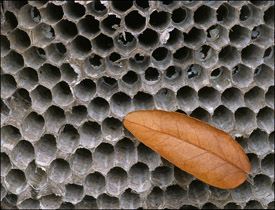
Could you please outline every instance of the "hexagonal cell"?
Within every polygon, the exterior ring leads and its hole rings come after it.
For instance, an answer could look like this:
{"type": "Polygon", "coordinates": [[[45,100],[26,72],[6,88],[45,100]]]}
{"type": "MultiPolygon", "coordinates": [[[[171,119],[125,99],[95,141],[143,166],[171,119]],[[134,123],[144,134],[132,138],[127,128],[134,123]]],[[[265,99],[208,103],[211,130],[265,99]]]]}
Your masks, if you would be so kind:
{"type": "Polygon", "coordinates": [[[22,51],[29,47],[31,43],[28,35],[25,31],[18,29],[17,29],[13,31],[9,34],[9,38],[11,45],[10,43],[10,48],[13,49],[20,51],[22,51]]]}
{"type": "MultiPolygon", "coordinates": [[[[99,209],[119,209],[119,199],[116,197],[112,197],[104,193],[105,194],[101,194],[98,198],[97,201],[99,209]]],[[[122,3],[121,5],[123,5],[122,3]]]]}
{"type": "Polygon", "coordinates": [[[107,118],[105,118],[105,119],[102,123],[102,131],[103,133],[109,141],[114,141],[119,138],[122,134],[122,127],[123,129],[122,123],[121,121],[115,118],[111,117],[107,118]]]}
{"type": "Polygon", "coordinates": [[[201,29],[199,29],[195,27],[194,27],[187,33],[183,33],[184,37],[184,42],[193,49],[195,49],[202,44],[205,43],[206,37],[205,32],[201,29]]]}
{"type": "Polygon", "coordinates": [[[215,126],[224,131],[229,132],[234,129],[234,122],[233,113],[228,109],[225,106],[221,105],[217,108],[216,108],[213,114],[212,119],[215,126]]]}
{"type": "Polygon", "coordinates": [[[192,15],[192,11],[185,7],[180,7],[173,10],[172,13],[171,17],[173,25],[175,25],[175,26],[183,31],[189,27],[190,24],[191,26],[193,22],[192,15]]]}
{"type": "Polygon", "coordinates": [[[272,30],[268,27],[267,26],[262,24],[262,25],[257,26],[253,28],[251,35],[251,38],[254,43],[261,47],[267,48],[272,42],[272,30]]]}
{"type": "Polygon", "coordinates": [[[184,75],[187,83],[195,88],[196,91],[200,91],[198,90],[205,84],[207,84],[208,78],[205,69],[201,66],[197,64],[192,64],[185,68],[184,71],[184,75]]]}
{"type": "Polygon", "coordinates": [[[260,166],[261,168],[260,163],[260,161],[257,155],[253,153],[251,153],[247,154],[247,155],[249,159],[249,161],[251,165],[251,170],[250,174],[253,176],[254,176],[259,173],[261,169],[260,166]]]}
{"type": "Polygon", "coordinates": [[[150,17],[149,22],[151,26],[157,30],[161,30],[167,27],[170,23],[170,17],[169,13],[168,13],[164,11],[158,11],[157,10],[153,11],[150,15],[150,17]]]}
{"type": "Polygon", "coordinates": [[[91,3],[87,4],[87,8],[89,12],[97,16],[102,16],[107,12],[107,8],[103,5],[105,4],[102,4],[100,0],[97,0],[93,1],[91,3]]]}
{"type": "Polygon", "coordinates": [[[128,32],[124,32],[126,33],[119,33],[114,39],[114,44],[116,48],[116,50],[122,52],[127,55],[133,51],[135,49],[137,44],[137,40],[135,36],[128,32]]]}
{"type": "Polygon", "coordinates": [[[177,50],[173,55],[173,59],[174,61],[179,63],[182,64],[182,63],[187,64],[192,60],[193,52],[192,50],[187,47],[182,47],[178,49],[177,50]]]}
{"type": "Polygon", "coordinates": [[[251,109],[244,107],[240,107],[242,108],[237,109],[235,113],[235,123],[236,127],[240,132],[247,133],[251,132],[253,129],[257,127],[256,122],[256,118],[254,112],[250,110],[251,109]]]}
{"type": "Polygon", "coordinates": [[[76,25],[72,22],[68,20],[64,19],[65,20],[62,20],[55,25],[56,36],[60,39],[66,42],[66,41],[70,41],[74,37],[77,35],[78,31],[76,25]]]}
{"type": "Polygon", "coordinates": [[[32,160],[33,160],[34,156],[34,149],[31,143],[27,141],[23,140],[22,140],[20,141],[19,141],[12,151],[11,154],[11,159],[16,166],[21,169],[25,169],[32,160]]]}
{"type": "Polygon", "coordinates": [[[152,52],[151,56],[152,60],[151,60],[155,67],[162,69],[164,69],[168,67],[171,63],[172,59],[172,54],[170,50],[169,50],[165,47],[158,47],[152,52]]]}
{"type": "Polygon", "coordinates": [[[142,206],[142,202],[139,195],[131,190],[132,189],[127,189],[122,195],[120,199],[120,207],[124,209],[129,209],[133,208],[136,209],[142,206]]]}
{"type": "Polygon", "coordinates": [[[5,17],[6,21],[4,21],[4,23],[1,28],[4,35],[5,34],[6,34],[13,30],[13,29],[17,27],[18,23],[16,16],[11,11],[7,11],[6,10],[4,18],[2,14],[1,12],[1,18],[3,17],[4,19],[5,17]]]}
{"type": "Polygon", "coordinates": [[[176,98],[174,92],[172,90],[165,88],[163,88],[159,90],[154,97],[155,104],[156,108],[160,109],[173,111],[175,109],[176,103],[176,98]]]}
{"type": "Polygon", "coordinates": [[[228,34],[228,30],[224,27],[218,24],[215,24],[208,28],[206,32],[206,38],[209,43],[215,50],[219,51],[221,47],[226,46],[229,42],[228,34]]]}
{"type": "Polygon", "coordinates": [[[10,49],[10,42],[6,36],[2,35],[1,36],[1,57],[3,57],[8,54],[8,53],[10,49]]]}
{"type": "Polygon", "coordinates": [[[39,73],[39,78],[40,84],[41,84],[49,88],[51,88],[60,80],[61,76],[59,69],[55,66],[46,63],[41,67],[40,67],[38,71],[39,73]]]}
{"type": "Polygon", "coordinates": [[[173,171],[171,168],[165,166],[162,166],[158,167],[153,171],[151,175],[152,177],[152,183],[157,186],[167,186],[171,184],[173,180],[174,176],[173,171]]]}
{"type": "MultiPolygon", "coordinates": [[[[274,179],[274,155],[273,153],[268,155],[261,161],[261,169],[265,175],[269,176],[270,178],[274,179]]],[[[271,184],[267,185],[270,186],[270,185],[271,184]]]]}
{"type": "Polygon", "coordinates": [[[76,2],[68,2],[64,5],[63,9],[66,16],[70,19],[77,20],[81,18],[85,13],[85,7],[82,5],[76,2]]]}
{"type": "Polygon", "coordinates": [[[70,87],[66,82],[62,81],[60,82],[54,86],[53,91],[53,101],[57,104],[61,106],[66,106],[73,102],[73,96],[70,87]]]}
{"type": "Polygon", "coordinates": [[[247,105],[249,107],[256,111],[258,111],[264,104],[265,103],[264,98],[264,92],[261,88],[257,87],[254,87],[251,89],[246,93],[245,92],[244,98],[247,105]]]}
{"type": "Polygon", "coordinates": [[[62,80],[66,81],[67,83],[71,83],[77,80],[78,75],[75,71],[73,67],[68,63],[63,63],[60,68],[62,80]]]}
{"type": "Polygon", "coordinates": [[[259,201],[254,200],[250,200],[246,205],[244,208],[245,209],[263,209],[263,207],[259,201]]]}
{"type": "Polygon", "coordinates": [[[151,187],[150,179],[150,175],[148,166],[142,163],[138,162],[138,163],[132,166],[129,172],[128,180],[129,184],[130,187],[134,190],[139,193],[141,192],[145,192],[147,190],[151,187]]]}
{"type": "Polygon", "coordinates": [[[261,20],[261,13],[260,8],[258,8],[251,4],[245,4],[247,5],[243,5],[240,11],[239,19],[242,24],[249,27],[250,25],[250,27],[257,24],[258,20],[261,20]]]}
{"type": "Polygon", "coordinates": [[[209,27],[214,21],[215,23],[215,11],[209,7],[205,5],[201,5],[194,13],[194,22],[200,26],[201,27],[205,29],[209,27]]]}
{"type": "Polygon", "coordinates": [[[269,146],[267,141],[268,137],[266,132],[259,130],[261,129],[255,129],[250,135],[248,141],[248,147],[250,151],[255,153],[260,156],[262,156],[266,154],[269,150],[269,146]]]}
{"type": "Polygon", "coordinates": [[[52,106],[48,108],[44,115],[45,121],[45,126],[47,130],[47,131],[55,133],[57,133],[62,125],[65,123],[65,116],[64,111],[60,108],[56,106],[52,105],[52,106]]]}
{"type": "Polygon", "coordinates": [[[79,142],[79,136],[80,138],[78,131],[72,125],[68,124],[66,124],[63,128],[59,136],[58,149],[65,152],[70,153],[78,146],[79,142]]]}
{"type": "Polygon", "coordinates": [[[264,64],[262,64],[255,69],[254,74],[254,81],[261,87],[267,89],[269,86],[274,85],[274,73],[272,69],[264,64]]]}
{"type": "Polygon", "coordinates": [[[169,31],[169,39],[165,38],[165,45],[172,50],[176,48],[178,45],[179,47],[181,43],[182,45],[183,39],[183,33],[179,30],[175,28],[173,30],[169,31]]]}
{"type": "Polygon", "coordinates": [[[18,169],[13,169],[9,171],[9,172],[5,178],[6,186],[9,191],[15,194],[19,194],[23,192],[26,189],[27,185],[26,178],[24,172],[18,169]]]}
{"type": "Polygon", "coordinates": [[[133,1],[131,0],[129,1],[128,1],[123,4],[119,3],[121,2],[113,1],[111,3],[112,8],[111,6],[111,8],[119,12],[119,13],[121,12],[125,12],[130,9],[133,5],[133,1]]]}
{"type": "Polygon", "coordinates": [[[84,187],[85,189],[85,193],[91,195],[95,197],[99,197],[97,196],[101,194],[105,191],[105,178],[102,174],[98,172],[93,172],[95,173],[89,174],[87,177],[86,175],[84,187]]]}
{"type": "Polygon", "coordinates": [[[83,186],[78,185],[74,184],[67,184],[65,187],[65,195],[63,199],[65,201],[69,201],[74,204],[75,204],[81,201],[84,196],[84,193],[83,186]]]}
{"type": "Polygon", "coordinates": [[[114,158],[114,149],[112,145],[107,143],[101,143],[96,149],[94,153],[93,164],[94,164],[93,167],[104,173],[106,173],[110,170],[109,169],[113,167],[115,159],[114,158]]]}
{"type": "Polygon", "coordinates": [[[77,105],[79,106],[74,106],[73,105],[72,110],[71,112],[67,112],[66,114],[67,116],[68,122],[72,122],[71,123],[76,125],[80,125],[85,118],[86,120],[87,114],[87,109],[86,107],[82,105],[77,105]]]}
{"type": "Polygon", "coordinates": [[[46,60],[46,55],[45,51],[41,48],[33,46],[34,47],[32,47],[26,51],[25,51],[23,55],[25,60],[25,63],[29,66],[35,69],[39,68],[46,60]]]}
{"type": "Polygon", "coordinates": [[[144,75],[144,77],[148,84],[154,84],[160,81],[161,79],[161,74],[158,69],[152,67],[148,67],[145,71],[143,77],[144,75]]]}
{"type": "Polygon", "coordinates": [[[274,131],[274,110],[268,107],[265,107],[259,111],[257,115],[257,121],[258,127],[270,133],[273,131],[274,131]]]}
{"type": "Polygon", "coordinates": [[[198,106],[197,95],[196,91],[192,88],[188,86],[185,86],[181,88],[177,91],[177,101],[180,106],[183,110],[190,111],[191,111],[196,107],[198,106]]]}
{"type": "Polygon", "coordinates": [[[1,74],[1,98],[7,99],[7,98],[11,97],[16,90],[17,86],[17,84],[13,76],[8,74],[1,74]]]}
{"type": "Polygon", "coordinates": [[[111,73],[109,74],[120,75],[124,72],[125,67],[126,68],[127,62],[127,60],[122,56],[118,53],[117,52],[113,52],[106,58],[108,68],[106,69],[111,73]]]}
{"type": "Polygon", "coordinates": [[[251,69],[246,66],[242,64],[237,64],[232,70],[232,75],[233,83],[240,87],[248,87],[251,82],[252,84],[252,77],[253,77],[251,69]]]}
{"type": "Polygon", "coordinates": [[[174,176],[175,180],[179,185],[184,187],[184,189],[187,189],[187,187],[195,178],[195,177],[188,173],[175,166],[174,167],[174,176]]]}
{"type": "Polygon", "coordinates": [[[262,48],[260,48],[255,45],[252,44],[242,49],[241,54],[242,62],[247,65],[251,67],[254,67],[262,63],[263,59],[264,52],[262,48]]]}
{"type": "Polygon", "coordinates": [[[38,140],[40,137],[44,129],[44,126],[45,122],[43,117],[35,112],[31,112],[24,120],[24,121],[22,124],[22,133],[25,138],[32,142],[38,140]]]}
{"type": "Polygon", "coordinates": [[[12,74],[16,74],[24,65],[24,61],[23,56],[12,50],[6,56],[2,58],[1,66],[4,72],[10,73],[12,74]]]}
{"type": "Polygon", "coordinates": [[[75,93],[78,98],[83,101],[88,101],[92,98],[96,91],[96,86],[94,82],[92,80],[88,79],[85,79],[83,80],[75,86],[75,93]]]}
{"type": "Polygon", "coordinates": [[[98,78],[102,73],[104,73],[106,66],[105,59],[100,56],[99,56],[96,54],[92,54],[91,56],[86,58],[83,65],[84,70],[87,75],[98,78]]]}
{"type": "Polygon", "coordinates": [[[34,160],[28,166],[26,170],[26,175],[28,184],[32,186],[33,188],[38,189],[42,188],[45,184],[46,186],[47,179],[47,175],[45,171],[40,168],[37,167],[34,160]]]}
{"type": "Polygon", "coordinates": [[[39,200],[34,199],[30,198],[29,198],[25,200],[19,204],[18,205],[19,209],[33,209],[31,208],[35,209],[39,209],[40,208],[40,204],[39,200]]]}
{"type": "Polygon", "coordinates": [[[264,13],[264,20],[266,24],[272,27],[274,27],[274,5],[270,6],[264,13]]]}
{"type": "MultiPolygon", "coordinates": [[[[49,25],[44,23],[42,23],[38,25],[33,29],[33,40],[34,44],[39,46],[43,48],[44,47],[48,45],[54,40],[55,36],[55,32],[53,28],[49,25]]],[[[56,33],[58,33],[57,31],[56,33]]]]}
{"type": "Polygon", "coordinates": [[[199,107],[195,109],[194,109],[190,115],[190,116],[205,122],[210,124],[211,122],[211,116],[208,111],[207,111],[204,109],[200,107],[199,107]]]}
{"type": "Polygon", "coordinates": [[[175,93],[178,88],[177,89],[177,85],[182,85],[182,69],[178,66],[176,66],[172,65],[174,66],[169,66],[165,71],[163,75],[164,77],[164,82],[167,84],[172,84],[176,86],[171,87],[174,91],[175,93]]]}
{"type": "Polygon", "coordinates": [[[139,75],[133,71],[128,71],[121,79],[119,83],[119,86],[122,91],[124,91],[128,92],[131,96],[134,95],[141,86],[141,80],[139,75]]]}
{"type": "Polygon", "coordinates": [[[249,201],[252,195],[252,193],[251,184],[246,181],[245,182],[236,188],[230,190],[231,195],[233,199],[237,202],[245,202],[249,201]]]}
{"type": "Polygon", "coordinates": [[[258,175],[254,177],[254,185],[253,189],[254,193],[252,193],[258,197],[256,198],[264,198],[268,196],[272,193],[270,187],[272,183],[271,179],[267,176],[260,174],[258,174],[258,175]]]}
{"type": "Polygon", "coordinates": [[[203,87],[203,88],[199,90],[198,95],[199,101],[200,101],[202,106],[204,106],[210,110],[212,110],[220,104],[221,98],[220,93],[215,89],[211,87],[203,87]]]}
{"type": "Polygon", "coordinates": [[[75,56],[79,58],[79,59],[83,59],[91,52],[92,46],[90,40],[82,36],[78,36],[71,42],[70,49],[70,53],[75,56]]]}
{"type": "Polygon", "coordinates": [[[46,7],[41,9],[40,10],[44,22],[50,24],[54,24],[60,20],[62,19],[64,13],[62,7],[51,3],[48,3],[46,7]]]}
{"type": "Polygon", "coordinates": [[[133,10],[125,16],[125,24],[128,29],[133,31],[135,32],[139,32],[143,30],[145,26],[146,22],[146,18],[141,15],[138,11],[134,10],[133,10]]]}
{"type": "Polygon", "coordinates": [[[268,90],[265,95],[265,100],[268,105],[272,108],[274,107],[274,86],[270,86],[268,90]]]}
{"type": "Polygon", "coordinates": [[[48,173],[47,173],[49,178],[53,181],[57,183],[62,183],[70,176],[71,172],[70,166],[68,162],[62,159],[58,158],[51,162],[50,167],[48,169],[48,173]]]}
{"type": "Polygon", "coordinates": [[[104,99],[100,97],[95,97],[90,103],[88,107],[88,112],[89,116],[96,120],[101,121],[107,117],[109,113],[109,103],[104,99]]]}
{"type": "Polygon", "coordinates": [[[131,98],[129,96],[122,92],[116,92],[111,98],[110,104],[111,110],[113,113],[119,116],[123,116],[129,112],[131,111],[131,98]]]}
{"type": "Polygon", "coordinates": [[[108,35],[112,36],[120,26],[121,20],[118,16],[114,14],[109,14],[111,15],[108,15],[105,19],[101,21],[101,27],[102,31],[107,33],[108,35]]]}
{"type": "MultiPolygon", "coordinates": [[[[5,177],[11,168],[12,167],[11,164],[9,156],[6,153],[2,152],[1,153],[1,177],[5,177]]],[[[1,195],[1,200],[2,198],[2,193],[1,195]]]]}
{"type": "Polygon", "coordinates": [[[117,167],[113,167],[108,173],[106,179],[106,190],[111,194],[117,196],[121,194],[125,189],[127,186],[127,172],[122,169],[123,168],[117,167]]]}
{"type": "Polygon", "coordinates": [[[228,27],[229,27],[235,23],[237,20],[238,22],[238,13],[236,9],[230,5],[226,3],[224,3],[217,9],[216,14],[217,14],[216,16],[219,23],[224,25],[228,27]]]}
{"type": "Polygon", "coordinates": [[[13,209],[17,208],[17,204],[18,196],[14,194],[10,193],[11,194],[7,194],[3,199],[2,201],[1,199],[1,207],[8,209],[13,209]]]}
{"type": "Polygon", "coordinates": [[[81,126],[80,131],[80,144],[86,147],[90,148],[94,148],[101,142],[102,138],[101,127],[98,123],[89,121],[87,121],[81,126]]]}
{"type": "Polygon", "coordinates": [[[224,105],[229,109],[234,112],[235,112],[236,109],[242,106],[244,106],[244,100],[242,92],[238,89],[233,87],[227,89],[222,93],[221,100],[224,105]]]}
{"type": "Polygon", "coordinates": [[[18,17],[19,22],[22,27],[25,28],[29,29],[35,27],[41,20],[41,15],[38,9],[34,6],[28,5],[26,5],[22,7],[19,12],[18,17]]]}
{"type": "Polygon", "coordinates": [[[36,164],[43,166],[48,166],[50,163],[55,157],[57,151],[56,140],[54,136],[50,134],[45,134],[44,136],[40,138],[40,140],[36,143],[35,150],[35,158],[36,164]]]}
{"type": "Polygon", "coordinates": [[[97,205],[96,200],[94,197],[86,195],[82,200],[81,202],[77,203],[75,207],[77,208],[75,209],[98,209],[97,205]]]}
{"type": "MultiPolygon", "coordinates": [[[[37,85],[38,81],[38,77],[37,73],[34,69],[27,67],[25,68],[23,68],[18,74],[18,75],[17,79],[18,85],[30,91],[37,85]]],[[[2,76],[3,78],[3,75],[2,76]]]]}
{"type": "Polygon", "coordinates": [[[79,33],[86,37],[91,38],[98,34],[100,30],[99,27],[99,21],[92,16],[90,15],[86,15],[85,17],[80,20],[77,24],[77,26],[79,33]]]}
{"type": "Polygon", "coordinates": [[[47,47],[47,51],[49,56],[48,55],[48,59],[57,65],[61,65],[62,62],[65,58],[67,54],[67,50],[65,46],[60,42],[58,43],[54,43],[50,45],[47,47]]]}
{"type": "Polygon", "coordinates": [[[229,45],[227,46],[222,48],[222,49],[219,54],[219,60],[222,64],[226,66],[230,69],[235,65],[240,62],[240,58],[241,56],[239,51],[234,47],[229,45]]]}
{"type": "Polygon", "coordinates": [[[198,205],[202,205],[207,201],[209,196],[208,187],[206,184],[198,180],[193,180],[189,186],[188,194],[188,198],[194,202],[198,205]]]}
{"type": "Polygon", "coordinates": [[[134,4],[137,8],[141,10],[146,11],[148,10],[150,6],[149,3],[151,1],[145,0],[137,0],[133,2],[135,3],[134,4]]]}
{"type": "Polygon", "coordinates": [[[2,127],[1,128],[1,146],[5,145],[9,147],[11,146],[11,147],[22,138],[20,133],[19,129],[11,125],[6,125],[2,127]]]}
{"type": "Polygon", "coordinates": [[[137,160],[137,155],[134,144],[133,143],[131,140],[125,137],[126,138],[124,138],[116,143],[115,148],[115,160],[116,160],[115,164],[121,167],[127,171],[129,170],[130,166],[132,166],[137,160]]]}
{"type": "Polygon", "coordinates": [[[159,41],[159,37],[157,32],[149,28],[148,28],[144,30],[142,34],[138,35],[139,44],[146,49],[151,49],[156,46],[159,41]]]}
{"type": "Polygon", "coordinates": [[[102,54],[100,55],[105,55],[105,56],[110,53],[113,49],[114,45],[113,43],[113,39],[112,38],[107,36],[102,33],[96,37],[96,38],[92,40],[93,47],[95,52],[102,54]]]}
{"type": "Polygon", "coordinates": [[[71,163],[71,168],[73,172],[79,175],[83,175],[87,173],[90,169],[92,166],[92,154],[89,150],[82,148],[78,148],[72,156],[70,161],[71,163]]]}
{"type": "Polygon", "coordinates": [[[151,191],[149,195],[148,195],[146,199],[146,203],[149,209],[150,208],[159,208],[163,206],[164,202],[164,194],[162,190],[158,187],[154,187],[151,191]]]}
{"type": "Polygon", "coordinates": [[[154,105],[153,96],[147,93],[145,93],[140,91],[134,96],[133,100],[133,104],[135,108],[135,110],[144,110],[153,109],[154,105]]]}
{"type": "Polygon", "coordinates": [[[216,64],[218,61],[218,57],[217,53],[214,49],[207,45],[203,45],[197,50],[196,50],[194,55],[195,57],[200,63],[202,65],[206,68],[209,68],[216,64]]]}
{"type": "Polygon", "coordinates": [[[215,88],[219,90],[220,91],[224,90],[227,86],[228,88],[231,83],[230,82],[230,74],[229,70],[225,67],[221,66],[221,67],[215,69],[211,71],[210,76],[210,81],[214,84],[215,88]]]}
{"type": "Polygon", "coordinates": [[[158,154],[152,150],[148,147],[141,143],[140,143],[137,148],[138,152],[138,160],[146,165],[146,167],[148,167],[151,169],[149,170],[154,170],[155,168],[159,166],[161,160],[159,154],[158,154]]]}
{"type": "Polygon", "coordinates": [[[55,194],[48,194],[50,195],[43,196],[40,201],[41,203],[41,207],[52,209],[60,208],[58,207],[61,205],[62,201],[62,197],[55,194]]]}
{"type": "MultiPolygon", "coordinates": [[[[214,201],[218,200],[219,201],[223,201],[227,199],[230,195],[230,192],[228,190],[224,189],[217,188],[212,186],[209,186],[210,191],[211,193],[211,197],[214,201]]],[[[210,207],[209,209],[211,209],[210,207]]]]}
{"type": "Polygon", "coordinates": [[[44,112],[52,102],[52,96],[51,91],[47,88],[41,85],[40,85],[36,87],[30,94],[32,101],[33,102],[32,107],[36,110],[40,112],[44,112]]]}

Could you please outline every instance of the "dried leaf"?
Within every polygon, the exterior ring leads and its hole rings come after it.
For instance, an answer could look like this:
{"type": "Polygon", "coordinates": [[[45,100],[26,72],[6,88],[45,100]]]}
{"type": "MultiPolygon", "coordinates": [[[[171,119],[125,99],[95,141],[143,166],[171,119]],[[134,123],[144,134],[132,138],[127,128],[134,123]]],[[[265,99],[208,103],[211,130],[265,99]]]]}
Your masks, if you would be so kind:
{"type": "Polygon", "coordinates": [[[210,185],[224,189],[229,189],[237,187],[245,181],[250,172],[251,168],[248,158],[240,145],[228,134],[208,124],[196,119],[180,113],[154,110],[137,111],[127,114],[123,122],[124,126],[138,139],[146,145],[158,153],[164,158],[176,165],[178,167],[210,185]]]}

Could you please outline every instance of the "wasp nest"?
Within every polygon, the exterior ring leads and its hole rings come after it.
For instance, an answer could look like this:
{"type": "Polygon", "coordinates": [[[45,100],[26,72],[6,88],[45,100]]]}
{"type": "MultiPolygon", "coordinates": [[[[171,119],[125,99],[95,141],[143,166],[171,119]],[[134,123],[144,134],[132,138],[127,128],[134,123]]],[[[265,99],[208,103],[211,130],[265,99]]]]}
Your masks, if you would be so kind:
{"type": "Polygon", "coordinates": [[[1,208],[38,209],[126,208],[233,208],[274,208],[274,39],[274,1],[147,1],[143,0],[127,1],[94,1],[5,1],[2,6],[1,35],[1,208]],[[209,186],[169,163],[137,140],[122,126],[123,117],[132,110],[157,109],[182,112],[211,124],[229,133],[242,145],[250,160],[252,167],[251,178],[236,189],[223,190],[209,186]]]}

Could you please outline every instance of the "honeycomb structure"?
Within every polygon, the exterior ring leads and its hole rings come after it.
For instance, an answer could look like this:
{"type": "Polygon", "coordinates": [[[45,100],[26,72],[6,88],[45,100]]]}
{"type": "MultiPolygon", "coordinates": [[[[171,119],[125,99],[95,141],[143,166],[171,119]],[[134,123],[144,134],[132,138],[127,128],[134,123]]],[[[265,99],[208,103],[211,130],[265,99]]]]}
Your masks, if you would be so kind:
{"type": "Polygon", "coordinates": [[[5,1],[1,7],[1,205],[2,209],[85,209],[134,208],[147,209],[154,208],[207,209],[274,208],[274,1],[148,1],[144,0],[126,1],[22,1],[5,1]],[[130,111],[156,109],[181,112],[209,123],[227,132],[241,144],[248,156],[252,166],[251,176],[236,189],[224,190],[207,185],[167,161],[133,137],[121,124],[124,117],[130,111]]]}

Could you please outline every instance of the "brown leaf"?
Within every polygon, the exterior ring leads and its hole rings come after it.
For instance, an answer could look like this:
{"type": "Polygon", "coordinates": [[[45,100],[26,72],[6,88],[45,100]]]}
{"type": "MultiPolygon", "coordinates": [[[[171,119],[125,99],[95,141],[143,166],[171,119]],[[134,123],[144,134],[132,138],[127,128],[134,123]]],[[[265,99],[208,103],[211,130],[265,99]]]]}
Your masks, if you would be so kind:
{"type": "Polygon", "coordinates": [[[228,134],[208,124],[196,119],[180,113],[154,110],[136,111],[127,114],[123,122],[124,126],[138,139],[146,145],[158,153],[164,158],[171,162],[183,170],[193,175],[204,182],[219,188],[228,189],[235,188],[244,182],[250,172],[251,168],[248,158],[240,145],[228,134]]]}

